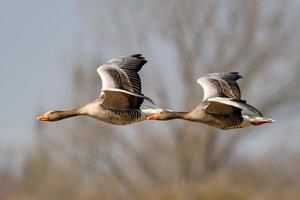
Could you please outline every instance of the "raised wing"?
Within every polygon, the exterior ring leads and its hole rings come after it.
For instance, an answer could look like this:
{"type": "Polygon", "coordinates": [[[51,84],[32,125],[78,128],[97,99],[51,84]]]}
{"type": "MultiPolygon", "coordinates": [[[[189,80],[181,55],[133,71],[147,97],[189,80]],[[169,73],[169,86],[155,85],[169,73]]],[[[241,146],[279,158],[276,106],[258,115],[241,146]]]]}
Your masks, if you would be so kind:
{"type": "Polygon", "coordinates": [[[144,98],[154,104],[152,100],[141,93],[141,85],[140,78],[137,72],[140,70],[143,65],[147,62],[140,54],[130,56],[117,58],[115,58],[109,61],[105,64],[101,66],[97,69],[102,81],[102,91],[100,95],[100,98],[102,102],[102,105],[112,109],[118,109],[139,108],[143,102],[144,98]]]}
{"type": "Polygon", "coordinates": [[[97,69],[102,81],[102,90],[112,89],[112,88],[116,89],[120,89],[125,90],[131,92],[133,92],[133,90],[131,86],[131,84],[125,73],[120,69],[112,66],[105,64],[101,66],[97,69]]]}
{"type": "Polygon", "coordinates": [[[141,94],[141,81],[138,72],[147,61],[145,59],[141,54],[136,54],[134,55],[133,55],[125,57],[121,57],[112,59],[107,62],[107,65],[121,69],[126,75],[127,78],[130,83],[130,88],[127,89],[134,92],[134,93],[141,94]]]}
{"type": "Polygon", "coordinates": [[[213,97],[226,97],[238,100],[242,99],[241,98],[241,94],[240,89],[236,81],[240,78],[242,78],[242,76],[237,72],[232,72],[228,73],[213,73],[199,79],[197,81],[202,87],[204,91],[204,96],[203,101],[213,97]]]}

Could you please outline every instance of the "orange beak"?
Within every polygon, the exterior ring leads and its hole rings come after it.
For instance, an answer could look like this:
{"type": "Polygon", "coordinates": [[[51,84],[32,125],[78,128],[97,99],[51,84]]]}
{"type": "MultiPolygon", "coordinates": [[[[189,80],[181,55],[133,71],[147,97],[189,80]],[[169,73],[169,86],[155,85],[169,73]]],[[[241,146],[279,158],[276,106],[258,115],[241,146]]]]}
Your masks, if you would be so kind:
{"type": "Polygon", "coordinates": [[[159,117],[155,114],[152,115],[147,117],[147,120],[157,120],[158,118],[159,117]]]}
{"type": "Polygon", "coordinates": [[[39,116],[36,118],[36,120],[41,121],[49,121],[49,119],[48,114],[44,114],[39,116]]]}

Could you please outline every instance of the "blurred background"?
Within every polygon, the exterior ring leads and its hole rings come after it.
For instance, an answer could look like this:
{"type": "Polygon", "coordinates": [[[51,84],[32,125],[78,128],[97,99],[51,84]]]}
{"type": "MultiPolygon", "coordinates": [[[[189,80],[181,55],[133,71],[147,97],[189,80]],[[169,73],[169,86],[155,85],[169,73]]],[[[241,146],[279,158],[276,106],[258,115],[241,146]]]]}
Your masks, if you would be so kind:
{"type": "Polygon", "coordinates": [[[254,0],[250,1],[232,0],[151,0],[81,0],[49,1],[41,0],[16,1],[0,0],[0,86],[1,90],[0,141],[0,200],[63,199],[151,199],[172,200],[195,199],[228,199],[233,200],[300,199],[300,146],[299,125],[300,71],[300,2],[295,0],[254,0]],[[226,131],[221,131],[202,124],[176,120],[166,122],[146,121],[126,126],[115,126],[84,117],[73,118],[53,123],[41,123],[34,121],[37,115],[52,109],[65,109],[77,107],[97,98],[101,89],[101,81],[96,71],[97,67],[112,58],[141,52],[149,61],[140,72],[144,94],[152,98],[159,107],[177,110],[190,110],[201,101],[203,92],[195,80],[208,73],[226,71],[238,71],[246,78],[239,80],[242,90],[242,97],[262,111],[266,116],[276,120],[275,124],[251,128],[226,131]]]}

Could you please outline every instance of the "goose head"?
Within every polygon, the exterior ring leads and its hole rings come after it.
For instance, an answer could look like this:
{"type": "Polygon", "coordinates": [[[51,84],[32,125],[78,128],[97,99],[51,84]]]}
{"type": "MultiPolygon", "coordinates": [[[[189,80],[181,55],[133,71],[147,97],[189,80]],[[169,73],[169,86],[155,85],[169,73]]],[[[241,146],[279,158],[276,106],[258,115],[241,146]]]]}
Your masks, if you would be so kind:
{"type": "Polygon", "coordinates": [[[65,118],[64,114],[63,116],[63,111],[56,110],[52,110],[47,112],[46,113],[41,115],[36,118],[39,121],[57,121],[65,118]]]}

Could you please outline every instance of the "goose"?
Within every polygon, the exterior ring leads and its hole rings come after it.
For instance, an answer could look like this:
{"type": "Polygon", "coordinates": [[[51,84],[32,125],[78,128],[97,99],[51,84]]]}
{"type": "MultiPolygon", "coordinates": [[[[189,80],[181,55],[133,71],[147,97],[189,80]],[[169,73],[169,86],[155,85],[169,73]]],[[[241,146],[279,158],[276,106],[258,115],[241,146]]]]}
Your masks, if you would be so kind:
{"type": "Polygon", "coordinates": [[[202,86],[204,93],[202,102],[197,107],[190,111],[186,112],[180,112],[164,109],[157,109],[158,112],[152,115],[148,116],[147,120],[161,120],[182,119],[195,122],[199,122],[221,129],[226,130],[240,128],[245,128],[251,126],[256,126],[267,123],[273,123],[274,119],[264,118],[261,112],[253,106],[249,105],[246,101],[241,99],[241,94],[240,89],[237,83],[237,79],[244,78],[237,72],[231,72],[227,73],[224,72],[220,73],[212,73],[198,79],[197,82],[202,86]]]}
{"type": "Polygon", "coordinates": [[[140,107],[144,100],[146,100],[153,104],[154,104],[153,100],[141,93],[141,81],[138,72],[147,61],[141,54],[136,54],[123,57],[113,58],[106,63],[100,66],[97,71],[102,81],[102,90],[99,97],[95,100],[81,107],[66,111],[54,110],[49,111],[42,115],[37,117],[37,121],[56,121],[68,118],[82,115],[91,117],[111,124],[120,125],[124,125],[148,119],[146,117],[158,111],[152,108],[146,109],[141,109],[140,107]]]}

